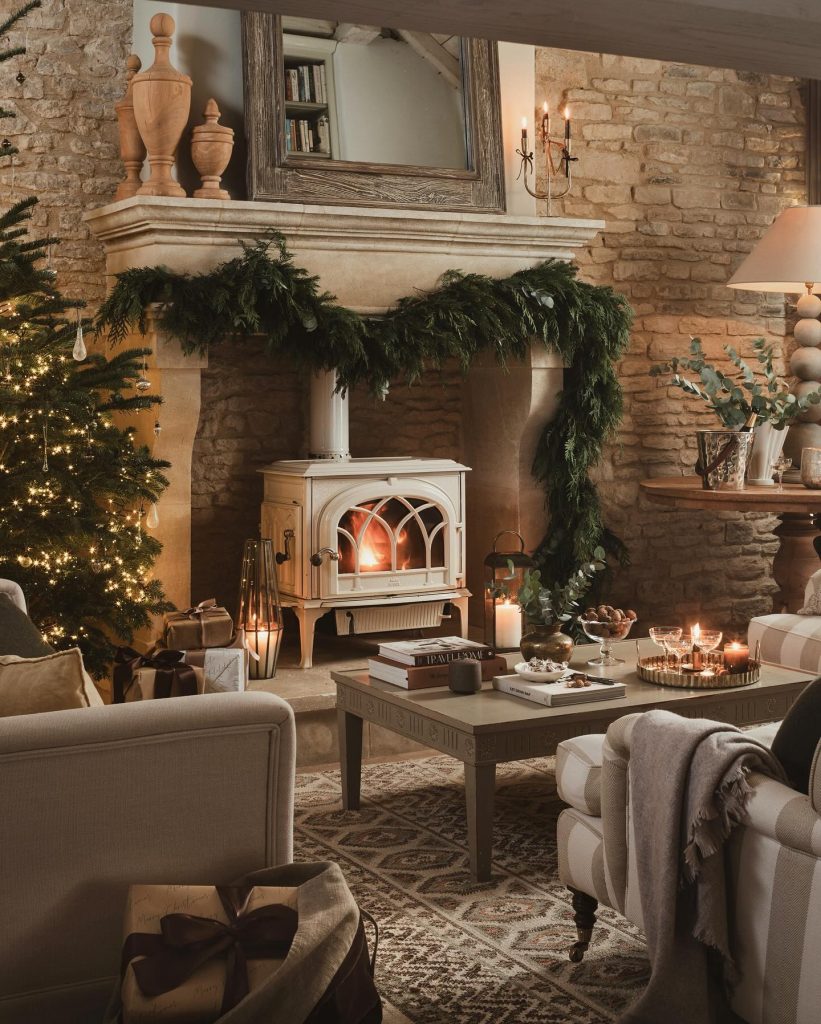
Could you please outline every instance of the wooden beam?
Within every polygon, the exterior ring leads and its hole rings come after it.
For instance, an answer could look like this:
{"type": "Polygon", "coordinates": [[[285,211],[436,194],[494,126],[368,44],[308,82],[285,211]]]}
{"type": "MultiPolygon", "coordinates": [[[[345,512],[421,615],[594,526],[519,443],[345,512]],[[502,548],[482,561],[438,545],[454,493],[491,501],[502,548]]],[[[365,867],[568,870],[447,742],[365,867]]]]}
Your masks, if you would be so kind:
{"type": "Polygon", "coordinates": [[[461,71],[460,62],[453,56],[429,33],[402,29],[398,31],[399,37],[427,62],[431,64],[453,89],[459,89],[461,84],[461,71]]]}
{"type": "Polygon", "coordinates": [[[604,0],[411,0],[180,0],[185,3],[346,21],[548,46],[675,61],[812,78],[821,78],[821,4],[804,0],[624,0],[620,3],[604,0]]]}
{"type": "Polygon", "coordinates": [[[381,35],[382,28],[376,26],[340,22],[337,27],[333,37],[338,41],[353,44],[368,45],[381,35]]]}

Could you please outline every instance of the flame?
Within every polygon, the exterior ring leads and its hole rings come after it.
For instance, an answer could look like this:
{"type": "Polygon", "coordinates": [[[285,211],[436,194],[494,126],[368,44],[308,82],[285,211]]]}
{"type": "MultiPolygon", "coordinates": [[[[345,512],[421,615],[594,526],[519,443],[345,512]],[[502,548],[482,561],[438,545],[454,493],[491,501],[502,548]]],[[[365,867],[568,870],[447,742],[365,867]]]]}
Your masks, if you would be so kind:
{"type": "Polygon", "coordinates": [[[700,639],[700,626],[697,622],[692,628],[691,632],[691,636],[694,643],[698,643],[700,639]]]}

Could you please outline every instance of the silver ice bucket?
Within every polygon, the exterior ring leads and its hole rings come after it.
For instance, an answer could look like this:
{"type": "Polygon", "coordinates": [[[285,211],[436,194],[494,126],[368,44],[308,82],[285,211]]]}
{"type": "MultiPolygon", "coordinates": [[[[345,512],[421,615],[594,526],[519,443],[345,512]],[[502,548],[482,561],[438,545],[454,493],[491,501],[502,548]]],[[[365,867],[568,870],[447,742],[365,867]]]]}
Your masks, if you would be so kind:
{"type": "Polygon", "coordinates": [[[747,432],[724,430],[701,430],[697,432],[698,458],[696,473],[701,476],[703,489],[716,490],[722,489],[735,490],[744,490],[747,460],[751,450],[754,436],[752,432],[747,432]]]}

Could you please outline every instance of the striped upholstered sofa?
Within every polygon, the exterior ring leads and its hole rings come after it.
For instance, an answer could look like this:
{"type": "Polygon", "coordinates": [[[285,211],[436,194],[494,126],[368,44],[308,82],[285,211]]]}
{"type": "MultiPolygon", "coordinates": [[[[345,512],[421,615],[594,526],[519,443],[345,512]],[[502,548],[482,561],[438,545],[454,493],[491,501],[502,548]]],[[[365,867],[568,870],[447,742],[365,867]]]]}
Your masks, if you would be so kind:
{"type": "Polygon", "coordinates": [[[755,650],[760,642],[761,656],[764,661],[801,671],[808,671],[816,675],[821,675],[821,568],[809,578],[805,591],[804,604],[798,613],[778,613],[755,617],[751,620],[748,630],[748,642],[751,653],[755,650]]]}
{"type": "MultiPolygon", "coordinates": [[[[821,972],[818,968],[818,952],[821,947],[821,743],[814,758],[809,797],[765,776],[750,776],[753,791],[745,824],[734,831],[729,844],[729,862],[732,881],[732,936],[741,977],[731,997],[733,1009],[747,1024],[817,1024],[821,1018],[821,972]]],[[[586,736],[560,743],[557,754],[557,780],[560,797],[569,805],[558,819],[559,876],[571,890],[579,940],[571,951],[571,959],[579,963],[590,944],[595,951],[595,913],[598,902],[610,906],[640,927],[644,927],[635,861],[631,856],[631,822],[628,771],[632,731],[637,714],[616,721],[605,735],[586,736]]],[[[770,743],[778,726],[770,725],[753,731],[762,742],[770,743]]]]}

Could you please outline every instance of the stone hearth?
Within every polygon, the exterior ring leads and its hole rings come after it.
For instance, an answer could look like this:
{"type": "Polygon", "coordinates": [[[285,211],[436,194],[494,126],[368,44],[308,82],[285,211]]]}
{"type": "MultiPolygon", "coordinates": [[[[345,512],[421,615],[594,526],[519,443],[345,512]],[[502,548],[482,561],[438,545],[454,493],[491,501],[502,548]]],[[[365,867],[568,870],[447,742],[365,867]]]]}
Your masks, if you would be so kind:
{"type": "MultiPolygon", "coordinates": [[[[592,220],[278,204],[137,197],[96,209],[85,216],[91,230],[104,243],[108,278],[128,268],[161,264],[178,271],[204,271],[237,254],[239,241],[254,242],[272,229],[282,232],[298,263],[319,276],[322,286],[358,312],[380,313],[405,294],[433,287],[442,273],[450,268],[502,277],[549,257],[568,260],[603,228],[603,222],[592,220]]],[[[563,379],[559,358],[535,344],[529,362],[503,370],[494,364],[478,365],[470,371],[463,394],[464,462],[473,468],[467,479],[467,585],[476,593],[480,589],[482,560],[499,528],[520,529],[529,547],[539,542],[545,524],[542,492],[534,484],[529,470],[540,427],[551,418],[563,379]]],[[[162,434],[156,453],[171,462],[171,484],[160,505],[160,525],[156,532],[165,547],[156,567],[171,600],[183,607],[191,601],[191,458],[200,410],[200,375],[208,360],[182,355],[178,344],[152,325],[146,342],[152,347],[151,378],[164,397],[162,434]]],[[[470,620],[480,623],[479,604],[475,598],[470,620]]],[[[149,441],[151,423],[136,424],[149,441]]]]}

